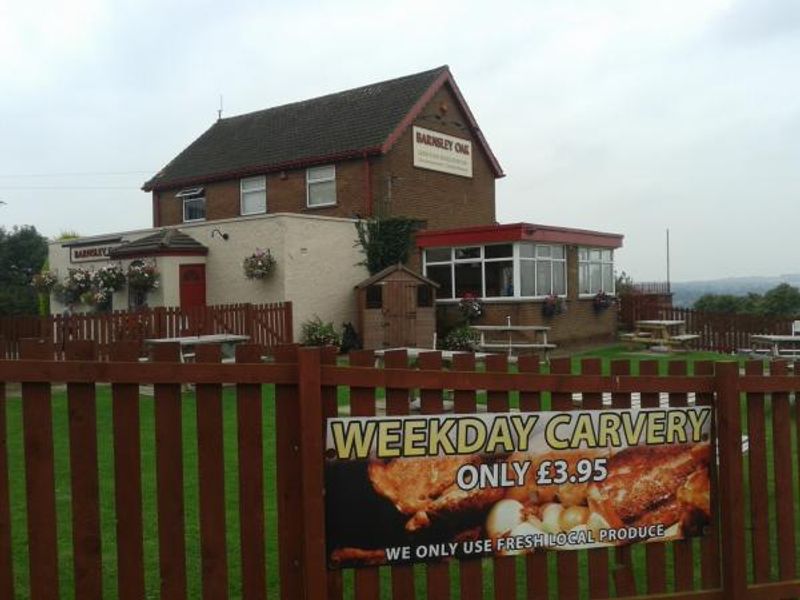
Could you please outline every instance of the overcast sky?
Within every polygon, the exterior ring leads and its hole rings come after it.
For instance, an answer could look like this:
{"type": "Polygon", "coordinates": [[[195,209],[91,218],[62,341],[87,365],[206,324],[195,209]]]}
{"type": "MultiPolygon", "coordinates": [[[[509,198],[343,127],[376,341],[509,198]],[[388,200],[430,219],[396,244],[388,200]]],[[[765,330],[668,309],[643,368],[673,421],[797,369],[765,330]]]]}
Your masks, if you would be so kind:
{"type": "Polygon", "coordinates": [[[624,233],[626,246],[617,255],[617,266],[641,281],[665,278],[665,229],[671,229],[673,280],[743,275],[775,275],[800,271],[800,1],[792,0],[629,2],[483,2],[407,0],[403,2],[194,2],[84,0],[79,3],[0,0],[0,195],[0,225],[31,224],[48,236],[70,229],[85,235],[147,227],[151,224],[150,196],[140,190],[141,184],[214,122],[221,93],[226,117],[448,64],[506,174],[497,184],[497,215],[500,222],[522,221],[624,233]]]}

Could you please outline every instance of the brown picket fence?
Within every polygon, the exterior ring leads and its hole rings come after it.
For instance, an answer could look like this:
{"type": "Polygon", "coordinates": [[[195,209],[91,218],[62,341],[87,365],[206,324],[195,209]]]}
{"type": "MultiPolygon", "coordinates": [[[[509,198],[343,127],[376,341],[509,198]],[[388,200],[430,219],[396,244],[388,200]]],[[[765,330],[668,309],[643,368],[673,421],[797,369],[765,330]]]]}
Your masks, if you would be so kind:
{"type": "Polygon", "coordinates": [[[116,311],[105,313],[56,314],[45,316],[22,316],[0,317],[0,340],[5,341],[5,352],[8,359],[19,355],[19,340],[26,338],[37,337],[51,340],[62,351],[68,342],[76,340],[91,340],[95,342],[100,356],[105,357],[115,342],[132,340],[138,342],[141,350],[143,340],[150,338],[165,338],[181,336],[224,333],[249,335],[252,342],[269,347],[293,342],[292,302],[261,304],[240,304],[205,306],[188,308],[172,307],[145,308],[134,311],[116,311]]]}
{"type": "Polygon", "coordinates": [[[695,345],[698,349],[728,353],[751,347],[750,336],[754,334],[787,335],[791,333],[791,324],[794,319],[783,317],[698,311],[690,308],[676,307],[664,302],[662,296],[645,294],[627,294],[620,297],[620,327],[630,331],[635,330],[635,321],[648,319],[681,320],[686,323],[686,331],[700,336],[695,345]]]}
{"type": "Polygon", "coordinates": [[[471,354],[456,355],[453,366],[445,367],[440,352],[425,353],[411,363],[404,351],[387,352],[383,367],[376,367],[372,351],[358,351],[341,360],[330,349],[278,347],[272,363],[262,363],[259,345],[238,346],[235,364],[221,364],[219,347],[199,346],[195,363],[178,363],[178,345],[159,345],[150,362],[140,363],[134,341],[112,346],[109,360],[97,360],[96,344],[74,341],[66,346],[66,360],[58,360],[51,340],[22,340],[20,360],[0,360],[0,576],[0,598],[60,598],[262,599],[489,598],[499,599],[656,598],[677,600],[778,599],[800,596],[798,573],[797,396],[800,380],[785,363],[694,362],[616,361],[553,359],[547,368],[535,357],[522,357],[512,370],[503,355],[489,356],[481,369],[471,354]],[[714,405],[718,463],[712,474],[712,526],[701,539],[581,551],[538,551],[529,555],[338,571],[326,569],[323,465],[325,418],[338,415],[408,414],[417,395],[425,414],[554,410],[630,407],[633,399],[644,406],[714,405]],[[113,487],[115,514],[113,532],[102,530],[100,488],[113,487]],[[146,487],[145,440],[154,439],[155,490],[146,487]],[[54,451],[65,446],[55,425],[67,421],[68,458],[54,451]],[[113,473],[100,472],[99,461],[113,454],[113,473]],[[24,469],[25,492],[12,492],[19,470],[24,469]],[[71,523],[71,539],[58,539],[65,518],[71,523]],[[146,511],[154,494],[156,533],[146,511]],[[235,491],[226,488],[230,468],[236,470],[235,491]],[[98,436],[107,407],[113,423],[98,436]],[[152,562],[144,558],[157,540],[158,556],[152,562]],[[226,449],[235,438],[235,460],[230,463],[226,449]],[[742,432],[749,436],[749,452],[742,453],[742,432]],[[189,449],[198,453],[189,470],[189,449]],[[233,522],[239,537],[228,535],[233,522]],[[264,516],[278,511],[274,523],[264,516]],[[24,507],[25,520],[14,517],[24,507]]]}

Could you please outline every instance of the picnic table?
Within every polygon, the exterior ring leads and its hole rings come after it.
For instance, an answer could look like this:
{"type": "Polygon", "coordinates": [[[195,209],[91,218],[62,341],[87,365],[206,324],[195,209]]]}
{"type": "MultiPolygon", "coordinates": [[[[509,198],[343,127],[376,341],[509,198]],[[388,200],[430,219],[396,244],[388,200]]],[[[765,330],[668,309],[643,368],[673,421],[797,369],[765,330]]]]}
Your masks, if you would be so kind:
{"type": "Polygon", "coordinates": [[[546,357],[548,351],[556,348],[556,345],[548,342],[547,337],[550,327],[538,325],[507,325],[478,325],[470,327],[480,333],[479,348],[484,351],[501,350],[511,355],[514,350],[543,350],[546,357]],[[532,342],[518,340],[517,336],[521,334],[533,334],[535,340],[541,340],[532,342]],[[487,339],[487,334],[507,334],[502,340],[495,338],[487,339]]]}
{"type": "Polygon", "coordinates": [[[765,348],[774,358],[787,357],[800,357],[800,335],[782,335],[760,334],[752,334],[750,337],[752,347],[758,352],[758,348],[765,348]]]}
{"type": "Polygon", "coordinates": [[[183,336],[167,338],[153,338],[144,340],[145,345],[150,346],[167,343],[178,343],[180,346],[180,358],[181,362],[186,362],[195,358],[195,347],[199,345],[208,344],[220,344],[224,363],[234,360],[234,348],[238,344],[248,341],[250,337],[246,335],[228,334],[206,334],[208,335],[187,336],[183,336]]]}
{"type": "Polygon", "coordinates": [[[686,334],[686,323],[682,320],[640,320],[635,322],[636,331],[621,335],[622,340],[643,343],[655,347],[663,347],[669,349],[677,347],[687,349],[690,343],[700,338],[699,334],[686,334]]]}

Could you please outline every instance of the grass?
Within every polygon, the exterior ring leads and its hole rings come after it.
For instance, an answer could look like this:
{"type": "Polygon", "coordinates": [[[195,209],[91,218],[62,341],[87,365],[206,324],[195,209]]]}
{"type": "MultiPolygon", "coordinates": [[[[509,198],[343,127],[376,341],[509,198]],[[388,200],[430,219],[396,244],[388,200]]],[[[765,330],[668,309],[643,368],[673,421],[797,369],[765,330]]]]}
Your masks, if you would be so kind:
{"type": "MultiPolygon", "coordinates": [[[[108,386],[97,386],[97,415],[104,598],[117,598],[116,570],[113,444],[111,425],[111,399],[108,386]]],[[[25,480],[22,432],[21,399],[11,396],[6,403],[7,435],[16,593],[18,599],[29,598],[25,498],[25,480]]],[[[73,599],[73,580],[68,418],[66,393],[56,390],[53,394],[53,416],[61,598],[73,599]]],[[[154,409],[152,397],[142,396],[140,402],[146,598],[159,598],[159,587],[155,467],[154,409]]],[[[197,466],[196,405],[193,393],[185,393],[183,406],[184,485],[189,599],[201,596],[197,466]]],[[[240,598],[240,573],[238,502],[238,479],[235,394],[233,388],[223,388],[223,412],[227,541],[230,598],[240,598]]],[[[277,532],[275,477],[274,393],[273,386],[263,386],[264,437],[267,573],[270,597],[278,597],[277,532]]],[[[631,359],[636,373],[640,360],[658,360],[664,374],[669,360],[730,360],[731,356],[705,353],[694,353],[664,356],[631,353],[623,347],[611,347],[578,354],[573,363],[573,371],[577,372],[581,358],[597,357],[603,359],[603,371],[607,373],[611,359],[631,359]]],[[[782,493],[788,492],[785,482],[776,482],[772,449],[772,430],[771,403],[766,401],[766,430],[768,492],[770,499],[770,549],[773,579],[777,577],[777,551],[774,498],[779,487],[782,493]]],[[[800,541],[800,515],[797,455],[797,428],[792,426],[793,480],[788,488],[793,491],[796,537],[800,541]]],[[[643,591],[645,577],[644,548],[638,545],[633,551],[634,574],[639,592],[643,591]]],[[[582,598],[587,596],[588,563],[586,551],[578,554],[582,598]]],[[[486,559],[483,563],[485,588],[483,597],[492,598],[492,562],[486,559]]],[[[380,568],[381,598],[390,598],[390,569],[380,568]]],[[[518,598],[523,598],[526,584],[524,558],[518,558],[518,598]]],[[[416,566],[417,598],[425,598],[425,568],[416,566]]],[[[457,563],[451,563],[452,598],[457,598],[459,587],[457,563]]],[[[346,598],[352,597],[353,571],[346,571],[344,575],[346,598]]],[[[555,554],[549,560],[550,579],[556,580],[555,554]]],[[[347,404],[349,394],[343,389],[339,398],[340,404],[347,404]]],[[[749,502],[745,525],[750,544],[749,502]]],[[[668,546],[668,574],[671,570],[672,551],[668,546]]],[[[745,461],[745,490],[750,488],[745,461]]],[[[557,590],[552,590],[551,600],[557,599],[557,590]]],[[[746,428],[746,410],[743,410],[743,424],[746,428]]],[[[699,566],[694,574],[699,583],[699,566]]],[[[752,577],[751,558],[748,575],[752,577]]]]}
{"type": "MultiPolygon", "coordinates": [[[[116,570],[114,476],[111,402],[109,387],[99,385],[97,396],[97,415],[101,540],[103,552],[103,598],[117,598],[116,570]]],[[[57,391],[52,397],[58,531],[59,578],[61,598],[73,599],[73,573],[68,418],[66,393],[57,391]]],[[[29,598],[24,457],[22,426],[21,399],[12,397],[7,400],[8,454],[16,598],[29,598]]],[[[140,401],[145,580],[147,598],[159,598],[159,587],[155,462],[154,402],[152,397],[142,396],[140,401]]],[[[186,393],[183,404],[183,444],[187,579],[189,598],[198,598],[201,594],[197,460],[196,407],[194,395],[186,393]]],[[[235,396],[233,388],[225,388],[223,395],[223,419],[225,466],[225,496],[230,598],[241,597],[238,504],[238,475],[235,396]]],[[[270,597],[278,597],[277,542],[274,535],[277,523],[275,485],[275,450],[273,386],[264,386],[264,449],[267,544],[267,569],[270,597]]]]}

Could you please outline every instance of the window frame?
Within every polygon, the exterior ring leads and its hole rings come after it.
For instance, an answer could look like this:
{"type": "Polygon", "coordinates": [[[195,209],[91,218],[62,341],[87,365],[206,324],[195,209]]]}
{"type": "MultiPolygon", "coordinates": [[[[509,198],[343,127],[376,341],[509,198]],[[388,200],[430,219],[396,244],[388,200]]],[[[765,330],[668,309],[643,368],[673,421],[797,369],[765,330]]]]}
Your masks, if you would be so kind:
{"type": "Polygon", "coordinates": [[[180,199],[182,202],[182,213],[183,223],[187,223],[202,222],[207,220],[207,209],[206,198],[203,187],[196,187],[194,188],[187,188],[176,193],[175,197],[180,199]],[[187,219],[187,204],[190,202],[196,202],[198,201],[202,201],[203,209],[203,217],[199,218],[187,219]]]}
{"type": "Polygon", "coordinates": [[[266,175],[262,175],[260,176],[255,176],[240,179],[240,216],[248,216],[262,214],[266,214],[268,210],[267,201],[267,186],[266,175]],[[263,193],[264,209],[256,211],[245,212],[244,207],[244,203],[245,193],[252,194],[258,192],[263,193]],[[262,183],[260,187],[244,191],[244,182],[253,181],[256,180],[261,180],[262,183]]]}
{"type": "Polygon", "coordinates": [[[306,207],[311,209],[335,206],[338,204],[338,200],[336,190],[336,164],[331,164],[329,165],[318,165],[314,167],[310,167],[306,169],[306,207]],[[312,185],[329,182],[333,182],[334,190],[334,201],[322,204],[311,204],[311,189],[312,185]],[[332,175],[324,178],[311,178],[311,171],[328,168],[332,169],[332,175]]]}
{"type": "Polygon", "coordinates": [[[521,295],[522,263],[526,261],[534,263],[534,291],[536,291],[536,281],[538,274],[536,263],[547,260],[551,265],[551,282],[550,289],[552,293],[554,279],[552,275],[554,263],[560,264],[563,271],[564,291],[556,296],[563,298],[567,297],[568,291],[567,246],[563,244],[538,244],[527,242],[502,242],[490,244],[478,244],[447,247],[439,247],[425,248],[422,254],[423,275],[429,277],[428,266],[450,266],[450,278],[451,296],[447,298],[437,296],[436,303],[456,302],[460,299],[456,294],[456,266],[460,264],[481,263],[481,300],[488,302],[510,302],[543,300],[548,294],[525,296],[521,295]],[[486,263],[511,262],[513,270],[513,284],[514,294],[509,296],[486,296],[486,263]],[[486,247],[504,245],[512,245],[512,256],[486,258],[486,247]],[[562,258],[538,257],[538,247],[547,247],[551,248],[556,247],[561,248],[562,258]],[[428,250],[444,250],[449,249],[449,260],[428,260],[428,250]],[[479,257],[457,258],[457,250],[478,247],[480,251],[479,257]],[[533,248],[534,257],[522,257],[521,248],[523,244],[530,244],[533,248]]]}
{"type": "Polygon", "coordinates": [[[612,296],[616,296],[616,281],[614,267],[614,249],[589,246],[581,246],[577,248],[578,281],[579,298],[590,298],[595,296],[599,291],[612,296]],[[591,273],[591,265],[600,265],[600,280],[601,287],[596,289],[592,286],[591,273]],[[602,288],[603,268],[607,266],[611,266],[611,289],[607,290],[602,288]],[[583,266],[586,266],[589,280],[588,285],[589,292],[584,291],[581,274],[583,266]],[[591,251],[600,251],[600,259],[591,259],[591,251]],[[603,252],[609,252],[610,259],[603,259],[603,252]],[[582,258],[584,251],[586,258],[582,258]]]}

